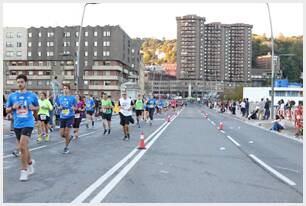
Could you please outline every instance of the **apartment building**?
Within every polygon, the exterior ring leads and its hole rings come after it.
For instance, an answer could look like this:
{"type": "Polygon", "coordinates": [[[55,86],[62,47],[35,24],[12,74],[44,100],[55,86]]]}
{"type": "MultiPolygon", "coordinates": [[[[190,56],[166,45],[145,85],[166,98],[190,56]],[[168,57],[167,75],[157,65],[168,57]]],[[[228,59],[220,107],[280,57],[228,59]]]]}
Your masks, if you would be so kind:
{"type": "MultiPolygon", "coordinates": [[[[98,26],[93,27],[89,26],[82,28],[82,36],[80,54],[80,73],[79,86],[81,93],[86,94],[100,95],[102,91],[112,95],[118,96],[120,92],[120,84],[130,80],[138,81],[139,66],[142,59],[140,52],[140,45],[139,40],[131,39],[119,25],[115,26],[106,25],[102,27],[98,26]],[[116,77],[105,77],[105,75],[113,75],[116,77]]],[[[32,90],[50,91],[50,82],[54,76],[58,76],[59,81],[65,83],[70,83],[75,90],[76,74],[76,64],[79,34],[79,26],[66,26],[64,27],[41,27],[37,28],[33,27],[26,29],[24,45],[26,45],[25,58],[20,62],[17,58],[5,59],[4,64],[4,73],[9,76],[4,90],[15,90],[13,81],[17,74],[22,73],[29,75],[29,85],[32,90]]],[[[9,33],[4,31],[4,38],[9,33]]],[[[8,41],[6,37],[3,42],[8,41]]]]}

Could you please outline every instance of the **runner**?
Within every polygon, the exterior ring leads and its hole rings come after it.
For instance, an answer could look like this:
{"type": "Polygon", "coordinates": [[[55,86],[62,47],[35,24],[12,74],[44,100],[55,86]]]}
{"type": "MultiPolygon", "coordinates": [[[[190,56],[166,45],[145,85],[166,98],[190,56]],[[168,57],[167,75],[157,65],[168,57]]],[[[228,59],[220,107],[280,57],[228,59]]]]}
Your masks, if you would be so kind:
{"type": "Polygon", "coordinates": [[[138,94],[138,97],[135,102],[135,106],[136,116],[138,128],[140,128],[140,123],[139,121],[140,115],[141,117],[144,110],[144,102],[142,98],[141,94],[138,94]]]}
{"type": "Polygon", "coordinates": [[[34,122],[33,111],[37,111],[39,109],[39,105],[37,96],[32,92],[26,90],[27,77],[23,74],[19,74],[16,78],[19,90],[11,94],[8,98],[6,105],[6,112],[9,113],[13,112],[14,124],[14,130],[18,143],[18,147],[21,153],[21,162],[20,181],[28,181],[28,175],[34,174],[34,168],[35,160],[31,159],[31,155],[28,146],[28,142],[34,127],[34,122]]]}
{"type": "Polygon", "coordinates": [[[41,134],[38,135],[38,137],[37,142],[40,143],[42,142],[42,137],[44,137],[46,142],[50,141],[49,140],[49,135],[48,130],[49,132],[50,111],[54,110],[49,100],[46,98],[47,96],[45,92],[41,92],[40,95],[40,99],[38,100],[39,104],[38,119],[38,123],[41,130],[41,134]]]}
{"type": "MultiPolygon", "coordinates": [[[[54,130],[54,119],[53,121],[54,117],[54,110],[50,110],[52,111],[49,111],[50,115],[49,122],[49,128],[50,132],[53,132],[54,130]]],[[[54,102],[53,95],[50,95],[49,98],[49,100],[53,108],[54,108],[54,102]]]]}
{"type": "Polygon", "coordinates": [[[149,121],[151,127],[152,125],[152,123],[155,109],[156,105],[156,98],[152,95],[151,94],[150,98],[147,103],[148,110],[149,114],[149,119],[150,117],[149,121]]]}
{"type": "Polygon", "coordinates": [[[60,111],[61,109],[60,116],[60,134],[62,138],[65,138],[65,147],[63,153],[63,154],[67,154],[71,151],[69,151],[68,146],[73,136],[70,136],[70,128],[72,128],[72,126],[74,119],[75,113],[74,111],[77,104],[76,99],[75,97],[70,95],[70,85],[67,84],[63,84],[63,95],[58,97],[57,100],[57,106],[58,104],[60,111]]]}
{"type": "Polygon", "coordinates": [[[149,109],[147,106],[148,98],[145,97],[144,100],[144,110],[143,119],[147,124],[148,120],[149,112],[148,113],[149,109]]]}
{"type": "Polygon", "coordinates": [[[170,104],[173,110],[173,112],[177,112],[176,111],[177,104],[176,99],[172,99],[170,102],[170,104]]]}
{"type": "Polygon", "coordinates": [[[77,104],[75,110],[75,115],[73,124],[74,132],[74,140],[77,141],[78,139],[79,130],[80,124],[82,120],[83,114],[85,111],[85,100],[81,96],[77,94],[75,97],[76,97],[77,104]]]}
{"type": "Polygon", "coordinates": [[[106,93],[103,93],[103,96],[101,102],[102,108],[101,106],[102,118],[102,122],[104,130],[104,136],[108,131],[108,134],[110,134],[111,128],[111,121],[113,105],[111,100],[108,97],[106,93]]]}
{"type": "Polygon", "coordinates": [[[89,128],[89,123],[87,122],[91,121],[92,125],[92,129],[94,126],[94,120],[93,116],[95,109],[95,103],[91,94],[88,98],[87,96],[85,103],[86,103],[86,112],[87,116],[86,127],[89,128]]]}
{"type": "Polygon", "coordinates": [[[120,119],[120,123],[122,126],[124,134],[124,136],[123,140],[128,140],[130,139],[129,128],[128,126],[131,118],[132,118],[132,113],[133,103],[131,99],[129,98],[127,98],[127,94],[126,91],[123,91],[122,94],[122,98],[119,99],[120,113],[119,111],[120,119]]]}

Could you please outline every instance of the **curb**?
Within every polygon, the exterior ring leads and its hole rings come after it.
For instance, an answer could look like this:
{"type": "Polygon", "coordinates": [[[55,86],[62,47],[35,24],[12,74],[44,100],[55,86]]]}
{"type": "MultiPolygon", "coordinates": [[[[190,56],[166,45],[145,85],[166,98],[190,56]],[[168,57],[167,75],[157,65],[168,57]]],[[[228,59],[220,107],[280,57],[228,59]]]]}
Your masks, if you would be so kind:
{"type": "MultiPolygon", "coordinates": [[[[242,122],[255,127],[262,129],[266,131],[271,132],[280,136],[285,137],[292,140],[296,141],[303,144],[303,139],[300,139],[296,138],[293,136],[288,135],[284,134],[274,131],[271,130],[264,127],[260,126],[255,123],[251,123],[245,120],[243,120],[238,117],[234,116],[230,116],[230,113],[226,113],[226,112],[222,114],[228,115],[227,116],[235,119],[242,122]]],[[[218,110],[214,108],[213,110],[214,110],[218,112],[218,110]]]]}

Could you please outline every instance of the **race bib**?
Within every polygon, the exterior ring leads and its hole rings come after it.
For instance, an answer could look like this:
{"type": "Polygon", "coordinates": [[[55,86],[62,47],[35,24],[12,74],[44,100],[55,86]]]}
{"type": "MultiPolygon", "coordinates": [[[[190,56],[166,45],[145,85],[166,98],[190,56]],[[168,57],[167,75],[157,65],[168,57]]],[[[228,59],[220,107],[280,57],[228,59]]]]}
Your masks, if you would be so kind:
{"type": "Polygon", "coordinates": [[[75,116],[75,118],[80,118],[80,113],[76,113],[75,116]]]}
{"type": "Polygon", "coordinates": [[[70,111],[69,113],[69,109],[64,109],[63,111],[62,109],[62,114],[65,116],[69,115],[70,111]]]}
{"type": "Polygon", "coordinates": [[[21,108],[16,111],[18,119],[19,118],[27,118],[28,116],[28,110],[25,106],[25,108],[21,108]]]}
{"type": "Polygon", "coordinates": [[[46,115],[40,115],[40,119],[42,120],[46,120],[46,115]]]}

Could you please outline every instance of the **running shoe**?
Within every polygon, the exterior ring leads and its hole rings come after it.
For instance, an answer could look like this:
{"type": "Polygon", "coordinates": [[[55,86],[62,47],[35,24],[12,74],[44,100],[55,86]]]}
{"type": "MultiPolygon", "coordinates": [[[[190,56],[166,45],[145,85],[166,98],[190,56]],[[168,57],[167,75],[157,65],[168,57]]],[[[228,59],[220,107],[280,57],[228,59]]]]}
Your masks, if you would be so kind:
{"type": "Polygon", "coordinates": [[[20,170],[20,181],[27,181],[28,179],[28,174],[27,170],[20,170]]]}
{"type": "Polygon", "coordinates": [[[34,168],[35,160],[34,159],[30,160],[32,161],[32,163],[28,165],[27,171],[28,173],[28,175],[30,175],[34,174],[35,170],[34,172],[34,168]]]}
{"type": "Polygon", "coordinates": [[[65,146],[63,153],[64,154],[68,154],[70,152],[68,148],[66,147],[65,146]]]}

